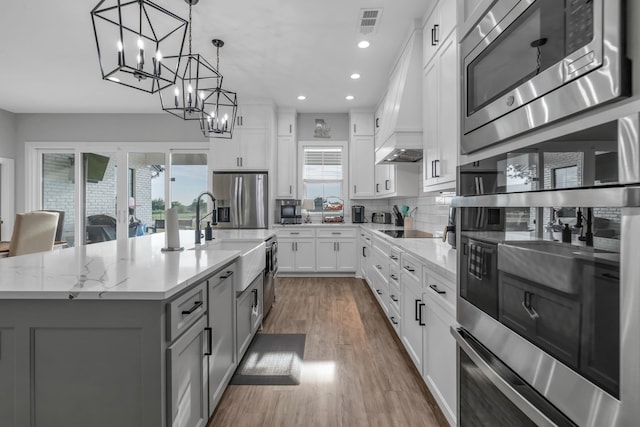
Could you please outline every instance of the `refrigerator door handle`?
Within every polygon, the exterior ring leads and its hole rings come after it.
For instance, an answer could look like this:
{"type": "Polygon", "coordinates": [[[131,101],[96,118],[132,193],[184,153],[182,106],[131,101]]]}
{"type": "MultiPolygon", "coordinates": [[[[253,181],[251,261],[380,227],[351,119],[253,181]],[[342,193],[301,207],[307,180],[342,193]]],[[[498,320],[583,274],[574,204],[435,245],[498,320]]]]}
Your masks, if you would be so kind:
{"type": "Polygon", "coordinates": [[[238,226],[242,227],[243,226],[244,226],[243,222],[244,206],[243,207],[244,199],[244,193],[243,195],[244,189],[244,178],[242,175],[238,177],[239,186],[238,187],[238,226]]]}

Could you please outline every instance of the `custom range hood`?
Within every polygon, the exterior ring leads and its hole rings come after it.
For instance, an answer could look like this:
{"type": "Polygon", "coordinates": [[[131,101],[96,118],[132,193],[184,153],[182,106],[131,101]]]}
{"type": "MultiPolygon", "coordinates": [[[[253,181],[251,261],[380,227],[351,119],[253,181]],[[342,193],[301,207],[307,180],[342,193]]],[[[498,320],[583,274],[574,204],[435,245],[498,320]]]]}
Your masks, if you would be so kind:
{"type": "Polygon", "coordinates": [[[417,24],[404,46],[401,54],[391,75],[386,96],[379,110],[380,117],[376,118],[376,125],[380,126],[377,135],[375,160],[377,164],[391,162],[417,162],[423,158],[423,134],[422,99],[423,95],[422,82],[422,31],[417,24]]]}

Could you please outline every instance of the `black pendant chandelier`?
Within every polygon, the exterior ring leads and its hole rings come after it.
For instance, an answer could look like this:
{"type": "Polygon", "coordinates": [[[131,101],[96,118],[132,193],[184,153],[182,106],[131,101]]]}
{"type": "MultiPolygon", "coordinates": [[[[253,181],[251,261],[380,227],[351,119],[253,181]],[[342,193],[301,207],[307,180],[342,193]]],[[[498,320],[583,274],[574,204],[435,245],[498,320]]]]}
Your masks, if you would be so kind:
{"type": "MultiPolygon", "coordinates": [[[[235,92],[222,89],[222,79],[221,77],[216,87],[205,100],[200,123],[204,136],[210,138],[224,138],[228,139],[232,138],[237,111],[237,96],[235,92]]],[[[224,46],[224,41],[217,39],[211,40],[216,49],[216,68],[219,72],[219,51],[220,47],[224,46]]]]}
{"type": "Polygon", "coordinates": [[[91,10],[91,15],[101,71],[103,79],[147,92],[154,93],[174,84],[180,64],[188,23],[182,18],[148,0],[102,0],[91,10]]]}
{"type": "Polygon", "coordinates": [[[201,54],[192,54],[192,6],[198,3],[198,0],[185,0],[189,5],[189,53],[178,59],[180,65],[174,87],[166,87],[160,91],[160,99],[163,110],[185,120],[200,120],[203,111],[205,100],[219,85],[222,80],[222,76],[201,54]]]}

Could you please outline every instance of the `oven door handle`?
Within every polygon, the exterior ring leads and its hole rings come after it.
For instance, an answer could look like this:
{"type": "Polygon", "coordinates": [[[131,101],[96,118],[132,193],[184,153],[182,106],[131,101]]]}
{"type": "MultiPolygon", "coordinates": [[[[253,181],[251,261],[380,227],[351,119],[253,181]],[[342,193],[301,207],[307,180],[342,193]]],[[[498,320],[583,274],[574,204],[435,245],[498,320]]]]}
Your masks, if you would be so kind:
{"type": "Polygon", "coordinates": [[[538,426],[545,426],[552,427],[557,425],[544,414],[534,406],[516,390],[517,384],[511,382],[502,376],[492,368],[491,363],[475,350],[470,342],[461,334],[457,328],[451,325],[450,331],[460,348],[464,352],[492,383],[496,387],[501,391],[504,396],[508,399],[526,415],[538,426]]]}

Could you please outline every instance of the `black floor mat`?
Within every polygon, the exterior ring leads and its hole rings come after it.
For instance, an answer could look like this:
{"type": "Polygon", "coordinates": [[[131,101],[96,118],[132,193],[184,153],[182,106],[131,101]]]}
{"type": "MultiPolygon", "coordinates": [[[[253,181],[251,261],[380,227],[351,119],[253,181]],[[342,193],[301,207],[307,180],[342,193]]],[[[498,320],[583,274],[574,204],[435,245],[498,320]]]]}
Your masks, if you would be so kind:
{"type": "Polygon", "coordinates": [[[299,385],[305,344],[306,334],[260,334],[256,335],[230,382],[234,385],[299,385]]]}

